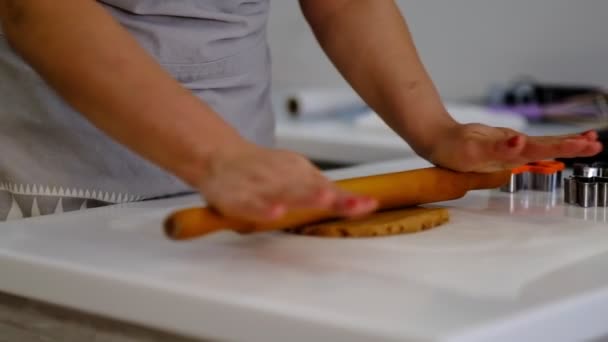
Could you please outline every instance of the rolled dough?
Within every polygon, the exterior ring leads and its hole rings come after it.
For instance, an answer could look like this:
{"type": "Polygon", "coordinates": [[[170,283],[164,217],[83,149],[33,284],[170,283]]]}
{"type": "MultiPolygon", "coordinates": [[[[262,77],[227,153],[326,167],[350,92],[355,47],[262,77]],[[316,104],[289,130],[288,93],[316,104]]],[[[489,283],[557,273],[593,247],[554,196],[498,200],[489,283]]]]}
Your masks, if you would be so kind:
{"type": "Polygon", "coordinates": [[[447,209],[443,208],[434,208],[413,207],[409,208],[379,212],[361,218],[336,220],[310,225],[288,230],[288,232],[303,235],[326,237],[336,237],[355,238],[384,236],[417,232],[439,226],[449,220],[449,213],[447,209]]]}

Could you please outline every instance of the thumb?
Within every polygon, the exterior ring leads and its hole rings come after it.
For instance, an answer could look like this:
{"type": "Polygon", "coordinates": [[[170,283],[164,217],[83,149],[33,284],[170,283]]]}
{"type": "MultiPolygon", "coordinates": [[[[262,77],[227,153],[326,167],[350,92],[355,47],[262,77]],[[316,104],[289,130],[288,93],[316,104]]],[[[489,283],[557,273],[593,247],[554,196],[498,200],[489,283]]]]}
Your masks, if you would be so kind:
{"type": "Polygon", "coordinates": [[[525,136],[521,135],[515,135],[502,139],[501,139],[495,143],[494,150],[497,159],[502,160],[508,160],[513,158],[519,155],[523,150],[525,146],[526,142],[525,136]]]}

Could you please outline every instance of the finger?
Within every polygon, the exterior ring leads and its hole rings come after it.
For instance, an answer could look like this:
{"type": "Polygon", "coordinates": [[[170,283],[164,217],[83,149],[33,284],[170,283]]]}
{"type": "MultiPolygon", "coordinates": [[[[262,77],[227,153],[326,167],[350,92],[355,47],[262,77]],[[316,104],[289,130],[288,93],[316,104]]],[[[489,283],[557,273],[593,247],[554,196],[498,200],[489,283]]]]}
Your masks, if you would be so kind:
{"type": "Polygon", "coordinates": [[[254,192],[264,200],[270,203],[281,203],[290,209],[313,208],[330,208],[336,196],[331,183],[327,178],[311,164],[307,160],[287,154],[287,162],[279,163],[275,165],[270,165],[266,164],[265,167],[259,168],[253,172],[249,171],[249,177],[240,181],[247,183],[244,188],[254,192]]]}
{"type": "Polygon", "coordinates": [[[603,145],[599,142],[593,142],[595,143],[589,145],[586,149],[581,152],[581,156],[583,157],[587,157],[594,156],[601,152],[603,149],[603,145]]]}
{"type": "Polygon", "coordinates": [[[337,197],[337,193],[333,186],[328,183],[314,184],[310,185],[306,184],[298,184],[297,186],[287,183],[274,190],[266,190],[263,195],[264,198],[272,202],[281,202],[291,209],[308,209],[312,208],[321,209],[327,209],[331,208],[337,197]]]}
{"type": "Polygon", "coordinates": [[[537,136],[531,137],[536,141],[540,141],[548,143],[562,141],[568,139],[577,139],[586,140],[592,142],[597,140],[598,136],[597,131],[589,130],[584,132],[576,134],[569,134],[549,136],[537,136]]]}
{"type": "Polygon", "coordinates": [[[564,158],[581,156],[586,150],[590,150],[591,153],[599,148],[598,142],[591,142],[585,139],[547,139],[539,139],[531,138],[522,153],[522,157],[532,161],[553,158],[564,158]]]}
{"type": "Polygon", "coordinates": [[[246,191],[241,190],[239,194],[225,195],[213,202],[213,206],[225,216],[241,220],[256,222],[265,222],[275,220],[280,218],[286,213],[287,209],[283,203],[269,201],[259,194],[252,191],[246,191]]]}
{"type": "Polygon", "coordinates": [[[249,181],[247,188],[252,189],[267,202],[276,203],[282,203],[290,209],[307,209],[311,208],[320,209],[328,209],[332,207],[337,195],[335,187],[325,176],[314,168],[306,165],[297,168],[282,170],[271,169],[264,177],[265,182],[255,181],[249,181]]]}
{"type": "Polygon", "coordinates": [[[593,130],[587,130],[589,131],[582,132],[581,135],[591,141],[596,141],[599,137],[597,131],[593,130]]]}
{"type": "Polygon", "coordinates": [[[508,137],[494,142],[480,141],[471,141],[464,147],[470,151],[464,153],[473,166],[474,164],[476,170],[486,170],[491,171],[508,168],[518,165],[521,153],[526,144],[526,137],[520,134],[508,137]]]}
{"type": "Polygon", "coordinates": [[[365,196],[357,195],[341,191],[339,195],[335,204],[334,209],[339,215],[346,217],[356,217],[368,214],[378,209],[379,203],[375,199],[365,196]]]}
{"type": "Polygon", "coordinates": [[[503,160],[510,160],[518,156],[525,147],[527,140],[525,136],[521,135],[515,135],[499,141],[495,143],[494,148],[490,151],[496,159],[503,160]]]}
{"type": "Polygon", "coordinates": [[[572,140],[586,142],[588,141],[585,136],[579,135],[561,135],[559,136],[531,136],[529,140],[533,143],[542,144],[546,144],[546,145],[564,142],[564,141],[568,140],[572,140]]]}
{"type": "Polygon", "coordinates": [[[300,208],[329,208],[334,202],[337,195],[335,186],[311,163],[307,160],[302,158],[294,158],[289,168],[283,166],[279,172],[273,172],[272,179],[278,184],[274,194],[268,194],[279,199],[291,207],[300,208]]]}
{"type": "Polygon", "coordinates": [[[338,196],[338,192],[331,184],[327,183],[328,184],[322,184],[317,186],[316,190],[310,192],[309,196],[304,197],[304,203],[301,204],[316,206],[317,207],[328,208],[332,206],[338,196]]]}

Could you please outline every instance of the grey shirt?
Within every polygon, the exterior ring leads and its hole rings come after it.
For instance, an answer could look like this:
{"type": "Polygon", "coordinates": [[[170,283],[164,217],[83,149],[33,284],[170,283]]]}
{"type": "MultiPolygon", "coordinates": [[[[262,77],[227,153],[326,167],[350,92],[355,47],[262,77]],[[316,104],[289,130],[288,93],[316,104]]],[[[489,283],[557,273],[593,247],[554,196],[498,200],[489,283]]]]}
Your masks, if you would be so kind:
{"type": "MultiPolygon", "coordinates": [[[[182,182],[109,138],[58,97],[45,83],[8,45],[4,36],[0,32],[0,220],[42,215],[165,196],[193,190],[182,182]]],[[[261,145],[269,146],[273,144],[274,125],[270,100],[270,59],[266,38],[266,27],[270,0],[101,0],[99,1],[173,77],[216,110],[246,138],[261,145]]],[[[137,132],[145,139],[145,132],[137,132]]]]}

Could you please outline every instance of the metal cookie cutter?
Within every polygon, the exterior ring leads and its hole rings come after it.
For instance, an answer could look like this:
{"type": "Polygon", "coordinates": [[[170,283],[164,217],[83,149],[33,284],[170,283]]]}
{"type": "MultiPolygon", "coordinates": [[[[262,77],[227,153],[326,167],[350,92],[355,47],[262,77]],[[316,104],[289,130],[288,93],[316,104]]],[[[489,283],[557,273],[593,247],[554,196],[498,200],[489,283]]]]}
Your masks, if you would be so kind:
{"type": "Polygon", "coordinates": [[[575,204],[585,208],[594,207],[608,207],[608,164],[604,163],[595,163],[591,165],[583,164],[574,164],[574,175],[564,179],[564,201],[569,204],[575,204]]]}
{"type": "Polygon", "coordinates": [[[565,169],[565,164],[559,161],[547,160],[539,161],[528,164],[530,167],[532,175],[533,188],[536,190],[547,191],[553,191],[557,188],[561,187],[562,174],[565,169]]]}
{"type": "MultiPolygon", "coordinates": [[[[530,163],[514,169],[512,171],[510,182],[500,188],[501,191],[513,193],[522,190],[534,190],[552,192],[561,186],[562,173],[565,168],[565,164],[557,161],[546,160],[530,163]]],[[[608,175],[608,168],[607,170],[607,177],[608,175]]]]}

